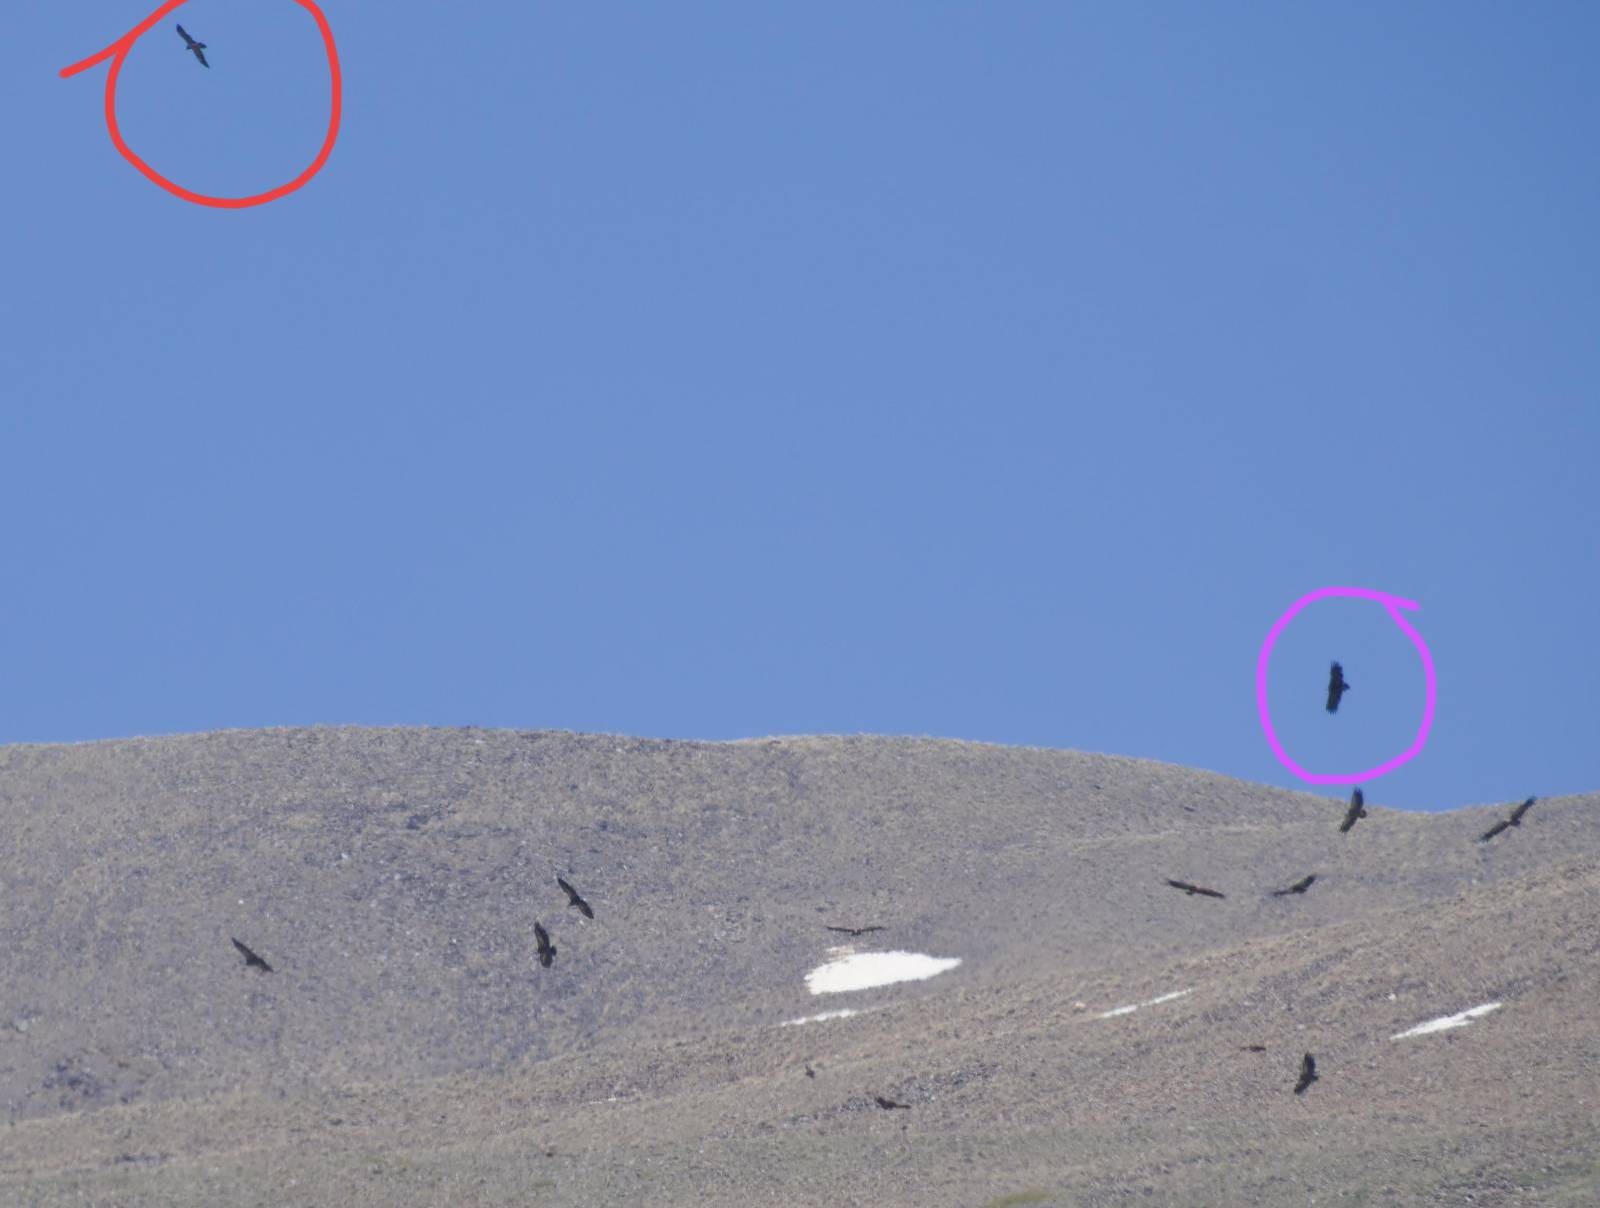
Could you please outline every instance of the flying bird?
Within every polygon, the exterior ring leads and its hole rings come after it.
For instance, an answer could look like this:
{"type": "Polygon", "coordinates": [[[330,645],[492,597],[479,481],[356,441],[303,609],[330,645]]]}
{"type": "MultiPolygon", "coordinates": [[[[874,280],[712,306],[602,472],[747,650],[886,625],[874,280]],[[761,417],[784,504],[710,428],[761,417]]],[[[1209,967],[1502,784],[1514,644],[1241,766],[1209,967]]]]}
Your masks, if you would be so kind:
{"type": "Polygon", "coordinates": [[[1326,706],[1326,711],[1331,714],[1336,713],[1342,696],[1351,686],[1343,678],[1342,666],[1339,662],[1335,661],[1330,664],[1330,676],[1326,706]]]}
{"type": "Polygon", "coordinates": [[[180,23],[175,27],[185,41],[187,49],[193,52],[202,66],[209,67],[203,52],[207,44],[195,41],[183,28],[180,23]]]}
{"type": "Polygon", "coordinates": [[[1359,819],[1367,816],[1368,812],[1364,805],[1364,796],[1361,789],[1357,786],[1353,791],[1348,811],[1339,829],[1341,833],[1348,833],[1359,819]]]}
{"type": "Polygon", "coordinates": [[[557,876],[558,885],[565,891],[569,899],[569,905],[574,906],[587,918],[594,919],[594,913],[589,905],[574,888],[561,877],[557,876]]]}
{"type": "Polygon", "coordinates": [[[1267,1051],[1267,1046],[1258,1044],[1247,1045],[1242,1047],[1241,1051],[1254,1052],[1263,1052],[1267,1051]]]}
{"type": "Polygon", "coordinates": [[[1197,886],[1183,881],[1168,879],[1166,883],[1171,886],[1185,891],[1188,895],[1192,896],[1197,894],[1221,899],[1226,897],[1224,893],[1211,889],[1197,886]]]}
{"type": "Polygon", "coordinates": [[[857,928],[827,925],[826,929],[831,931],[850,934],[853,938],[867,933],[887,929],[882,925],[873,925],[857,928]]]}
{"type": "Polygon", "coordinates": [[[897,1102],[879,1095],[874,1095],[874,1099],[879,1107],[886,1110],[899,1109],[910,1110],[910,1105],[897,1102]]]}
{"type": "Polygon", "coordinates": [[[271,967],[265,960],[236,938],[230,937],[233,944],[244,957],[247,967],[255,967],[268,974],[273,971],[271,967]]]}
{"type": "Polygon", "coordinates": [[[1536,797],[1529,797],[1513,811],[1511,816],[1497,823],[1481,836],[1480,841],[1488,841],[1511,827],[1520,826],[1522,817],[1531,808],[1535,801],[1536,797]]]}
{"type": "Polygon", "coordinates": [[[548,934],[539,922],[534,922],[534,928],[537,944],[538,956],[542,966],[549,969],[558,950],[550,942],[548,934]]]}
{"type": "Polygon", "coordinates": [[[1295,1094],[1302,1094],[1319,1077],[1316,1072],[1315,1058],[1309,1052],[1304,1055],[1299,1079],[1294,1089],[1295,1094]]]}
{"type": "Polygon", "coordinates": [[[1316,874],[1310,874],[1285,889],[1276,890],[1272,892],[1272,896],[1285,896],[1291,894],[1303,894],[1316,879],[1316,874]]]}
{"type": "Polygon", "coordinates": [[[804,1066],[805,1073],[808,1078],[815,1078],[816,1075],[814,1070],[807,1062],[804,1066]]]}

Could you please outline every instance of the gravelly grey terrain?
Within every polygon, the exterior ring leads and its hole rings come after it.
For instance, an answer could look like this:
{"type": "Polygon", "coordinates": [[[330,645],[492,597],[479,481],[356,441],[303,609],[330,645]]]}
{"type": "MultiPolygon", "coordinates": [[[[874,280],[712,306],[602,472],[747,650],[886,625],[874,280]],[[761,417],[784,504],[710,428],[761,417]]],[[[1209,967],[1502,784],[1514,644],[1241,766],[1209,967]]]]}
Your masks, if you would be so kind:
{"type": "Polygon", "coordinates": [[[0,1109],[0,1203],[30,1205],[777,1204],[1600,1204],[1600,794],[1540,800],[1518,829],[1476,841],[1514,802],[1427,816],[1385,810],[1373,785],[1366,819],[1340,836],[1345,799],[1270,789],[1180,767],[1082,753],[869,737],[698,743],[503,731],[316,728],[0,749],[0,1109]],[[817,998],[803,980],[841,941],[825,923],[888,925],[848,945],[961,958],[960,966],[927,981],[817,998]],[[1412,1025],[1495,1001],[1504,1005],[1460,1028],[1396,1041],[1412,1025]],[[548,928],[559,955],[542,970],[533,953],[533,921],[548,928]],[[1224,890],[1220,902],[1171,890],[1169,876],[1224,890]],[[1316,1053],[1319,1081],[1292,1094],[1303,1051],[1316,1053]],[[595,907],[592,922],[567,905],[558,871],[595,907]],[[841,1005],[865,1009],[856,1017],[782,1026],[841,1005]],[[274,972],[246,968],[230,936],[262,954],[274,972]],[[1268,896],[1313,871],[1306,895],[1268,896]],[[1127,1015],[1102,1012],[1186,991],[1127,1015]],[[912,1107],[879,1110],[875,1093],[912,1107]]]}

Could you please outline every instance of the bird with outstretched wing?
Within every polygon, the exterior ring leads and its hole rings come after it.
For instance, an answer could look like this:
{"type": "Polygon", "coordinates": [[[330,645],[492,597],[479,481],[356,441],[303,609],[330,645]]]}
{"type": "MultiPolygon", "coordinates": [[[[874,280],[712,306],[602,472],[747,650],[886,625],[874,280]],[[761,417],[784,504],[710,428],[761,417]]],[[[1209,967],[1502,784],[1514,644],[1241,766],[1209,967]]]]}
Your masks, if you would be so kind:
{"type": "Polygon", "coordinates": [[[1511,816],[1498,822],[1480,837],[1480,841],[1489,841],[1509,828],[1520,826],[1522,818],[1535,802],[1536,797],[1530,797],[1515,809],[1511,816]]]}
{"type": "Polygon", "coordinates": [[[184,29],[180,23],[176,27],[186,44],[186,49],[193,52],[201,65],[210,68],[203,52],[207,44],[194,40],[184,29]]]}
{"type": "Polygon", "coordinates": [[[1316,874],[1309,874],[1303,878],[1287,888],[1273,891],[1271,896],[1284,896],[1292,894],[1304,894],[1316,879],[1316,874]]]}
{"type": "Polygon", "coordinates": [[[1225,898],[1225,894],[1215,890],[1198,886],[1184,881],[1167,879],[1168,885],[1185,891],[1189,896],[1200,895],[1221,899],[1225,898]]]}
{"type": "Polygon", "coordinates": [[[247,946],[236,938],[230,936],[232,943],[244,958],[247,967],[255,967],[266,973],[273,972],[271,966],[262,958],[247,946]]]}
{"type": "Polygon", "coordinates": [[[569,899],[569,905],[576,907],[586,918],[593,919],[595,914],[589,904],[579,894],[577,890],[558,875],[556,879],[558,884],[565,892],[569,899]]]}

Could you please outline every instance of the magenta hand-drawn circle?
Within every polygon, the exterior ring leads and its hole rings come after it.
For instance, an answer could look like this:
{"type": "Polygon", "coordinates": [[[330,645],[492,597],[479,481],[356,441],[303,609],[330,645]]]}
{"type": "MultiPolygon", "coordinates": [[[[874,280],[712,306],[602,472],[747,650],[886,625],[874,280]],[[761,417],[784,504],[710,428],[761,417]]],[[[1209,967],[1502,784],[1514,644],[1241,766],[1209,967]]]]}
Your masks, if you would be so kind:
{"type": "Polygon", "coordinates": [[[1320,784],[1344,784],[1373,780],[1391,771],[1420,754],[1433,724],[1436,702],[1436,677],[1431,653],[1420,635],[1400,614],[1399,609],[1417,610],[1421,606],[1417,602],[1369,589],[1349,587],[1326,587],[1311,592],[1297,600],[1277,621],[1267,635],[1258,659],[1256,678],[1257,700],[1261,723],[1270,746],[1282,764],[1305,782],[1320,784]],[[1424,714],[1415,740],[1406,751],[1370,770],[1345,775],[1311,773],[1294,761],[1283,748],[1271,723],[1267,700],[1267,670],[1270,654],[1281,633],[1298,613],[1313,602],[1328,596],[1342,596],[1374,600],[1382,604],[1395,623],[1411,640],[1420,654],[1425,675],[1426,695],[1424,714]]]}

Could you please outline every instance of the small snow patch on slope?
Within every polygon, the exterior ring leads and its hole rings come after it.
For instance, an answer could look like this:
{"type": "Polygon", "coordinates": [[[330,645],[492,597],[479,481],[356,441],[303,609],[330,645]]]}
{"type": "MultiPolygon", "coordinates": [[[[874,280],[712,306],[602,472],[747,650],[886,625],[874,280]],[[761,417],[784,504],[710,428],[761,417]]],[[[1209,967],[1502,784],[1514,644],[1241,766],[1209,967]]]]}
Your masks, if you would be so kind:
{"type": "Polygon", "coordinates": [[[779,1026],[790,1026],[839,1018],[846,1018],[862,1013],[855,1009],[846,1008],[840,1010],[825,1012],[816,1015],[783,1021],[779,1026]]]}
{"type": "Polygon", "coordinates": [[[813,994],[835,993],[863,989],[905,981],[926,979],[961,964],[960,958],[935,958],[927,955],[904,952],[879,952],[875,953],[856,953],[832,960],[808,973],[805,979],[808,987],[813,994]]]}
{"type": "Polygon", "coordinates": [[[1453,1015],[1442,1017],[1422,1023],[1406,1031],[1394,1035],[1390,1039],[1398,1039],[1431,1033],[1464,1026],[1472,1019],[1487,1014],[1500,1007],[1501,1003],[1496,1002],[1481,1005],[1453,1015]]]}
{"type": "Polygon", "coordinates": [[[1141,1008],[1159,1004],[1181,997],[1192,992],[1192,988],[1166,994],[1144,1002],[1117,1008],[1101,1013],[1097,1018],[1108,1018],[1132,1013],[1141,1008]]]}

